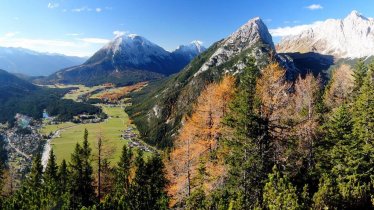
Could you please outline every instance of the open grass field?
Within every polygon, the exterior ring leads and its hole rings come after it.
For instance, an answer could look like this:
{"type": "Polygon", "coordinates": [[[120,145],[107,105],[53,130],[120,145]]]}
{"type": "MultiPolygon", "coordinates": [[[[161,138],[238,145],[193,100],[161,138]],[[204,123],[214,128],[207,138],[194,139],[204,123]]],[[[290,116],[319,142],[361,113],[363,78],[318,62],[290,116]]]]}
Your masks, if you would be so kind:
{"type": "Polygon", "coordinates": [[[57,158],[57,162],[60,163],[64,159],[69,161],[77,142],[82,144],[83,140],[84,129],[86,128],[89,133],[88,139],[92,149],[92,153],[94,157],[97,155],[97,140],[99,136],[102,136],[103,142],[103,149],[106,156],[113,166],[119,161],[119,159],[123,145],[127,143],[127,141],[121,139],[122,131],[126,129],[130,124],[128,116],[124,111],[124,107],[119,106],[111,107],[108,105],[101,105],[105,113],[108,114],[109,118],[103,122],[99,123],[79,124],[74,124],[69,122],[57,125],[47,125],[42,128],[41,132],[46,134],[60,129],[60,137],[54,138],[51,142],[52,147],[57,158]]]}
{"type": "MultiPolygon", "coordinates": [[[[102,89],[108,87],[104,85],[89,87],[87,87],[83,85],[68,85],[64,87],[74,87],[79,88],[77,89],[72,91],[64,96],[64,99],[71,99],[77,101],[79,96],[92,93],[93,92],[100,89],[102,89]]],[[[65,86],[61,86],[63,87],[65,86]]]]}

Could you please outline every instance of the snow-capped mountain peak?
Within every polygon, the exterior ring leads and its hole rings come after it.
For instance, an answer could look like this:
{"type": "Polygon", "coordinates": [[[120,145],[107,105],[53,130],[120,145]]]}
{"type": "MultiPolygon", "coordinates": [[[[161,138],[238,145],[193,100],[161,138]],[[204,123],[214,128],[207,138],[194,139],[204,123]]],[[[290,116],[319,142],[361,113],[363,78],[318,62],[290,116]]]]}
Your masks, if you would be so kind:
{"type": "Polygon", "coordinates": [[[353,10],[345,19],[355,20],[360,19],[368,20],[368,18],[362,15],[362,14],[355,10],[353,10]]]}
{"type": "Polygon", "coordinates": [[[206,48],[203,46],[203,42],[198,40],[195,40],[191,42],[190,45],[194,46],[200,54],[202,52],[205,51],[206,48]]]}
{"type": "Polygon", "coordinates": [[[329,19],[323,22],[320,22],[313,24],[308,28],[296,35],[285,37],[282,40],[277,46],[277,52],[314,52],[322,54],[332,55],[337,58],[360,58],[374,55],[374,19],[366,17],[354,10],[347,16],[343,19],[329,19]]]}
{"type": "Polygon", "coordinates": [[[202,44],[204,43],[198,40],[194,40],[187,45],[180,45],[176,50],[171,53],[175,54],[180,55],[187,57],[192,58],[206,50],[206,49],[202,44]]]}

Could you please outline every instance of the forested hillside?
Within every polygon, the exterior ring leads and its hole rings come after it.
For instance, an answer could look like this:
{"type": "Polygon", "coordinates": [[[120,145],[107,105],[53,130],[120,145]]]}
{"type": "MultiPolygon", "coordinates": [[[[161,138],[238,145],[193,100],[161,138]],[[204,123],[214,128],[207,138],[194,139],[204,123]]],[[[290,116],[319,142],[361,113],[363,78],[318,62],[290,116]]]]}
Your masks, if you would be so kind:
{"type": "Polygon", "coordinates": [[[43,110],[45,110],[52,116],[56,116],[62,121],[71,120],[75,116],[79,114],[86,113],[92,114],[101,112],[102,111],[98,108],[89,104],[79,103],[69,100],[61,99],[70,89],[47,88],[36,86],[9,73],[0,69],[0,123],[4,123],[6,122],[13,123],[15,114],[19,113],[27,115],[36,119],[42,119],[43,110]]]}
{"type": "Polygon", "coordinates": [[[274,60],[260,70],[251,59],[247,67],[235,77],[227,75],[217,82],[207,85],[198,97],[190,115],[185,115],[174,143],[163,155],[163,162],[159,155],[143,156],[141,151],[134,152],[125,147],[117,167],[112,168],[105,159],[98,157],[92,159],[91,151],[101,147],[87,144],[87,131],[83,145],[77,145],[70,161],[63,161],[62,166],[57,166],[52,153],[46,171],[42,171],[39,156],[35,156],[32,169],[22,188],[16,191],[13,195],[2,197],[2,209],[38,209],[42,208],[73,209],[165,209],[169,208],[200,209],[373,209],[374,184],[372,175],[374,150],[373,142],[374,138],[374,64],[366,65],[361,60],[352,68],[344,64],[333,71],[332,77],[327,86],[323,86],[319,77],[308,74],[291,82],[285,79],[286,71],[274,60]],[[93,171],[92,164],[98,164],[98,171],[93,171]]]}
{"type": "Polygon", "coordinates": [[[321,86],[321,80],[311,74],[299,78],[292,83],[285,80],[285,71],[276,63],[272,63],[261,71],[253,65],[246,68],[238,80],[238,85],[234,95],[226,93],[225,103],[220,103],[217,94],[231,77],[225,77],[220,84],[209,85],[199,97],[192,116],[186,119],[169,158],[168,171],[172,178],[168,190],[173,206],[191,209],[329,209],[372,209],[374,191],[372,177],[374,147],[372,143],[374,130],[373,91],[374,65],[365,66],[360,60],[353,71],[349,66],[342,66],[334,70],[332,79],[326,87],[321,86]],[[210,100],[214,100],[215,106],[210,106],[210,100]]]}

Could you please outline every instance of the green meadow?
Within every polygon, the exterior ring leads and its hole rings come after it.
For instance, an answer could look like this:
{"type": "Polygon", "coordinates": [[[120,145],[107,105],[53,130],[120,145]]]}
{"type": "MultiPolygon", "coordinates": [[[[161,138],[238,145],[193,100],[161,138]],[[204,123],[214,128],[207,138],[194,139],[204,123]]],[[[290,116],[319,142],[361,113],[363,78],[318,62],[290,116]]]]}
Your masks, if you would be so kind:
{"type": "Polygon", "coordinates": [[[87,129],[89,134],[88,138],[92,151],[93,157],[96,158],[98,153],[97,148],[97,141],[100,136],[102,139],[104,156],[110,161],[112,165],[116,164],[119,160],[122,148],[127,142],[120,137],[122,133],[130,124],[129,117],[124,111],[124,107],[118,106],[111,107],[108,105],[100,105],[105,113],[108,115],[108,119],[100,123],[76,124],[69,122],[56,125],[47,125],[42,128],[41,133],[48,134],[53,131],[56,131],[60,129],[60,136],[53,139],[51,142],[52,147],[57,158],[57,162],[60,163],[64,159],[69,161],[72,154],[77,143],[82,143],[83,141],[84,130],[87,129]]]}

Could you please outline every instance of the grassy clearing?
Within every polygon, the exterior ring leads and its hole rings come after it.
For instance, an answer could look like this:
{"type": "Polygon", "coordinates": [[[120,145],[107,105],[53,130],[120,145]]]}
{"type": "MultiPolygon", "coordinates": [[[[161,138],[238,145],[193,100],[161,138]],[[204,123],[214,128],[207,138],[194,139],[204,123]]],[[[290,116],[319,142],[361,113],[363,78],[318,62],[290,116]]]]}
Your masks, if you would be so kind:
{"type": "Polygon", "coordinates": [[[77,101],[79,96],[92,93],[93,92],[100,89],[106,88],[108,86],[102,85],[98,86],[88,87],[81,85],[70,85],[65,87],[75,87],[79,89],[77,89],[72,91],[64,96],[64,99],[71,99],[75,101],[77,101]]]}
{"type": "Polygon", "coordinates": [[[97,148],[96,146],[98,137],[102,136],[105,156],[110,161],[112,165],[116,164],[119,160],[123,145],[127,144],[127,141],[121,139],[122,131],[132,124],[129,120],[128,115],[124,111],[124,107],[119,106],[111,107],[108,105],[101,105],[104,112],[108,114],[109,118],[103,122],[99,123],[81,124],[65,123],[57,125],[48,125],[44,127],[41,132],[47,134],[58,129],[62,129],[59,137],[52,140],[51,144],[57,158],[57,162],[60,163],[63,159],[70,160],[71,154],[74,150],[76,143],[83,143],[83,138],[84,130],[86,127],[89,133],[88,138],[94,158],[97,154],[97,148]]]}

